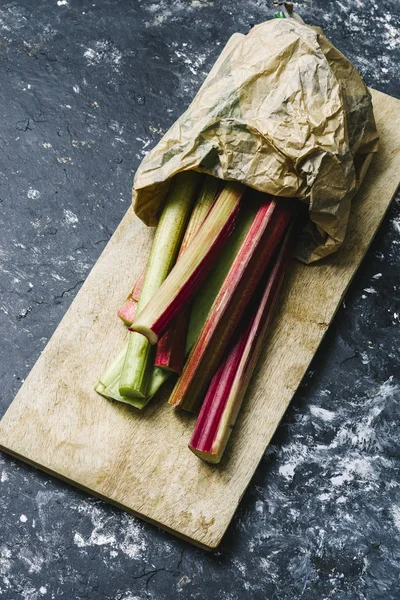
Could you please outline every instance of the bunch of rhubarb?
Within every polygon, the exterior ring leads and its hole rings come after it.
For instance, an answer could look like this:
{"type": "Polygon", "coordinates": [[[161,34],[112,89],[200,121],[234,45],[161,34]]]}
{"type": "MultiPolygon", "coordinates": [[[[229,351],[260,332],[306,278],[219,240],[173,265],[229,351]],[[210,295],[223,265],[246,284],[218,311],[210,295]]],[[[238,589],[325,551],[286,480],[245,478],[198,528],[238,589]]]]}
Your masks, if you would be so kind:
{"type": "Polygon", "coordinates": [[[170,376],[178,377],[168,403],[176,408],[199,413],[189,448],[203,460],[215,463],[220,461],[237,416],[258,357],[299,231],[300,215],[296,200],[277,199],[255,192],[236,182],[225,182],[193,172],[184,172],[172,179],[155,234],[147,265],[117,315],[129,326],[129,341],[98,382],[95,390],[107,398],[127,403],[139,409],[143,408],[170,376]]]}

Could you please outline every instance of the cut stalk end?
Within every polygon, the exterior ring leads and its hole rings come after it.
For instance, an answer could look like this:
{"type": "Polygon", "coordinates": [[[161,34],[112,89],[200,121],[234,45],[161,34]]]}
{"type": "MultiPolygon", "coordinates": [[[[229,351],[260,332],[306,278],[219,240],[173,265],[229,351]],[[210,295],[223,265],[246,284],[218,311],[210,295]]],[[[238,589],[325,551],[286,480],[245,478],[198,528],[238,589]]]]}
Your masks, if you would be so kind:
{"type": "Polygon", "coordinates": [[[159,337],[155,332],[144,325],[139,325],[134,328],[130,327],[129,326],[129,331],[138,333],[139,334],[143,336],[144,336],[151,345],[155,345],[159,341],[159,337]]]}
{"type": "Polygon", "coordinates": [[[214,454],[211,452],[204,452],[198,449],[190,444],[188,444],[188,448],[197,456],[204,461],[209,463],[212,464],[217,464],[221,461],[222,456],[218,454],[214,454]]]}

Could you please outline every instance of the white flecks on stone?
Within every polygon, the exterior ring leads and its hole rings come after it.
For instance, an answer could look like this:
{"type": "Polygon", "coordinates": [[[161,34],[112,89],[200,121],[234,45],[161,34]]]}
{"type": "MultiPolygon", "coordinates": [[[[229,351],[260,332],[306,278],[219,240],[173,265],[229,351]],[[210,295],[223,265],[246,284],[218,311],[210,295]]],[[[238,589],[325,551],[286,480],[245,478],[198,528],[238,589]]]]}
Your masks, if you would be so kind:
{"type": "Polygon", "coordinates": [[[74,542],[77,547],[84,547],[88,544],[86,544],[84,539],[83,538],[79,533],[75,533],[74,536],[74,542]]]}
{"type": "Polygon", "coordinates": [[[57,5],[60,6],[68,6],[68,0],[57,0],[57,5]]]}
{"type": "Polygon", "coordinates": [[[143,149],[147,148],[151,141],[150,139],[146,140],[142,138],[137,137],[136,140],[142,143],[143,145],[143,149]]]}
{"type": "Polygon", "coordinates": [[[21,514],[20,518],[19,519],[22,523],[26,523],[27,521],[28,520],[26,515],[25,514],[21,514]]]}
{"type": "Polygon", "coordinates": [[[392,220],[392,222],[393,226],[397,232],[398,233],[400,234],[400,217],[397,217],[392,220]]]}
{"type": "Polygon", "coordinates": [[[5,470],[3,470],[0,477],[0,482],[3,483],[7,481],[8,481],[9,478],[8,475],[5,470]]]}
{"type": "Polygon", "coordinates": [[[88,66],[97,66],[101,64],[109,67],[116,72],[120,72],[120,67],[122,59],[122,53],[115,45],[106,40],[99,40],[94,43],[92,47],[87,48],[84,52],[84,57],[86,58],[88,66]]]}
{"type": "Polygon", "coordinates": [[[196,75],[205,62],[207,58],[207,54],[198,54],[194,57],[183,51],[179,49],[175,50],[175,54],[178,58],[182,59],[184,64],[188,65],[189,70],[192,74],[196,75]]]}
{"type": "Polygon", "coordinates": [[[115,536],[111,534],[107,535],[99,533],[95,528],[92,532],[90,536],[85,540],[81,534],[77,533],[74,534],[74,542],[79,548],[94,546],[110,545],[113,546],[116,542],[115,536]]]}
{"type": "Polygon", "coordinates": [[[39,548],[35,549],[28,546],[23,546],[25,547],[20,548],[18,554],[18,558],[25,562],[27,564],[29,573],[39,573],[42,569],[46,561],[44,556],[39,548]]]}
{"type": "Polygon", "coordinates": [[[318,498],[321,502],[325,502],[330,500],[331,499],[331,495],[328,493],[323,493],[319,495],[318,494],[318,498]]]}
{"type": "Polygon", "coordinates": [[[296,463],[287,463],[279,467],[279,472],[284,478],[288,480],[292,480],[294,475],[295,469],[297,465],[296,463]]]}
{"type": "MultiPolygon", "coordinates": [[[[139,137],[137,137],[136,140],[140,142],[142,145],[142,149],[141,149],[139,154],[135,155],[141,160],[143,156],[147,153],[147,149],[148,147],[151,143],[151,139],[146,139],[139,137]]],[[[120,138],[116,138],[117,140],[120,138]]]]}
{"type": "Polygon", "coordinates": [[[392,50],[400,47],[400,37],[398,28],[389,23],[384,23],[385,32],[384,37],[387,43],[388,49],[392,50]]]}
{"type": "Polygon", "coordinates": [[[152,3],[145,7],[146,11],[155,16],[151,21],[144,22],[146,27],[158,27],[168,20],[173,21],[177,19],[181,14],[189,11],[191,12],[197,9],[213,6],[213,2],[209,0],[191,0],[183,2],[181,1],[177,1],[173,3],[169,3],[164,0],[161,0],[156,3],[152,3]]]}
{"type": "Polygon", "coordinates": [[[123,124],[122,126],[118,121],[111,119],[108,123],[108,128],[110,129],[119,135],[122,135],[124,128],[123,124]]]}
{"type": "Polygon", "coordinates": [[[119,534],[108,517],[106,512],[94,505],[92,505],[88,502],[77,504],[76,510],[90,519],[93,527],[91,534],[87,537],[78,532],[75,533],[73,539],[76,546],[80,548],[99,546],[109,547],[114,557],[120,552],[132,559],[140,559],[146,548],[146,542],[142,534],[142,526],[128,515],[124,515],[121,527],[122,534],[119,534]]]}
{"type": "Polygon", "coordinates": [[[177,591],[180,592],[182,591],[184,587],[192,581],[187,575],[184,575],[178,580],[177,585],[177,591]]]}
{"type": "Polygon", "coordinates": [[[48,149],[52,148],[52,144],[50,143],[42,143],[43,148],[48,149]]]}
{"type": "Polygon", "coordinates": [[[81,141],[73,139],[71,143],[71,145],[75,148],[79,148],[90,147],[90,146],[87,141],[81,141]]]}
{"type": "Polygon", "coordinates": [[[296,442],[284,449],[285,463],[280,466],[279,470],[279,474],[283,476],[286,480],[291,481],[293,478],[296,468],[307,460],[307,457],[309,453],[309,448],[307,444],[303,444],[296,442]]]}
{"type": "Polygon", "coordinates": [[[72,164],[72,158],[70,157],[57,157],[57,162],[61,164],[72,164]]]}
{"type": "Polygon", "coordinates": [[[6,576],[9,572],[12,564],[10,558],[11,560],[11,551],[5,546],[0,546],[0,574],[2,577],[3,583],[4,581],[6,576]]]}
{"type": "Polygon", "coordinates": [[[51,272],[51,277],[56,280],[59,281],[67,281],[67,279],[54,272],[52,274],[51,272]]]}
{"type": "Polygon", "coordinates": [[[378,293],[377,290],[376,290],[372,287],[366,287],[368,288],[364,288],[364,291],[370,294],[376,294],[378,293]]]}
{"type": "Polygon", "coordinates": [[[213,2],[209,0],[191,0],[190,5],[191,6],[194,8],[201,8],[209,6],[210,7],[214,5],[214,2],[213,2]]]}
{"type": "Polygon", "coordinates": [[[79,85],[74,85],[73,87],[73,91],[77,94],[81,93],[80,92],[80,88],[79,85]]]}
{"type": "Polygon", "coordinates": [[[376,457],[371,457],[356,455],[356,458],[346,458],[343,462],[343,472],[334,477],[331,478],[331,483],[336,487],[342,486],[346,483],[353,481],[355,479],[368,481],[369,486],[376,479],[377,474],[373,464],[376,457]]]}
{"type": "Polygon", "coordinates": [[[393,505],[391,508],[392,517],[395,525],[400,532],[400,506],[393,505]]]}
{"type": "Polygon", "coordinates": [[[328,422],[333,421],[335,418],[335,413],[333,412],[317,406],[310,406],[310,411],[312,414],[314,416],[328,422]]]}
{"type": "Polygon", "coordinates": [[[342,474],[331,478],[331,484],[335,486],[342,486],[345,482],[349,482],[355,477],[348,475],[350,474],[342,474]]]}
{"type": "Polygon", "coordinates": [[[37,190],[31,187],[30,187],[27,192],[27,197],[30,199],[36,199],[40,198],[40,192],[37,190]]]}
{"type": "Polygon", "coordinates": [[[71,224],[73,225],[77,223],[78,223],[79,219],[78,219],[77,215],[70,210],[66,209],[63,210],[64,216],[64,220],[67,224],[71,224]]]}
{"type": "Polygon", "coordinates": [[[360,353],[361,359],[362,364],[366,365],[370,363],[370,360],[366,352],[365,351],[360,353]]]}
{"type": "Polygon", "coordinates": [[[374,274],[372,278],[376,280],[381,278],[382,277],[382,273],[378,272],[380,273],[376,273],[375,276],[374,274]]]}

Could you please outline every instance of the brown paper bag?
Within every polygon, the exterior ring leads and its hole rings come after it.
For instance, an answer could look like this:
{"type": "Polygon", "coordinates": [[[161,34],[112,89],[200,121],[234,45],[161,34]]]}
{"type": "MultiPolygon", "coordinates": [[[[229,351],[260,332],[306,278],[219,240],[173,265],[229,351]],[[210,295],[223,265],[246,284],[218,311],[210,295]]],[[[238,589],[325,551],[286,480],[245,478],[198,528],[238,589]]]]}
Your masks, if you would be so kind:
{"type": "Polygon", "coordinates": [[[297,254],[305,262],[312,262],[337,250],[345,237],[351,202],[378,146],[378,139],[369,91],[355,68],[325,37],[322,31],[289,18],[271,20],[254,27],[247,35],[235,34],[229,41],[189,107],[143,160],[135,176],[133,193],[134,211],[146,224],[155,226],[171,177],[182,171],[194,170],[209,174],[224,180],[237,180],[254,189],[276,196],[298,198],[308,203],[310,220],[297,254]]]}

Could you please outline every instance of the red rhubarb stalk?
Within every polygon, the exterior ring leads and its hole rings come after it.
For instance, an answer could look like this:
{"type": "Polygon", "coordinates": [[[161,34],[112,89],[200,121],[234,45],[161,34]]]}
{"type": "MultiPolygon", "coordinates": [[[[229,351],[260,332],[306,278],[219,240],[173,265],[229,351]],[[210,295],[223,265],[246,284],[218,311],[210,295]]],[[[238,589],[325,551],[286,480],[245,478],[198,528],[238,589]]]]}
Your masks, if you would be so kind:
{"type": "Polygon", "coordinates": [[[137,301],[132,299],[131,295],[129,295],[122,306],[118,311],[118,316],[126,325],[130,326],[135,318],[137,306],[137,301]]]}
{"type": "Polygon", "coordinates": [[[136,313],[137,305],[142,287],[146,269],[143,269],[131,292],[122,306],[118,312],[118,316],[129,326],[131,325],[134,319],[136,313]]]}
{"type": "MultiPolygon", "coordinates": [[[[159,367],[180,374],[182,370],[185,358],[186,339],[189,325],[191,310],[191,305],[186,305],[173,320],[165,334],[162,336],[157,345],[156,355],[154,364],[159,367]]],[[[221,181],[211,176],[206,176],[202,189],[198,199],[193,209],[178,256],[178,261],[182,255],[189,245],[202,224],[214,201],[221,186],[221,181]]]]}
{"type": "Polygon", "coordinates": [[[295,203],[281,199],[275,201],[265,196],[242,245],[215,300],[203,327],[168,402],[176,407],[196,412],[209,384],[238,325],[244,311],[255,291],[270,260],[295,212],[295,203]]]}
{"type": "Polygon", "coordinates": [[[268,329],[287,268],[291,260],[295,243],[297,239],[298,227],[293,223],[289,228],[274,261],[273,267],[262,281],[260,286],[242,318],[239,330],[230,345],[228,354],[221,364],[211,381],[195,426],[189,447],[197,456],[210,463],[220,462],[234,425],[257,361],[268,329]]]}
{"type": "Polygon", "coordinates": [[[182,259],[178,261],[164,282],[141,312],[136,317],[131,329],[144,335],[151,344],[156,344],[180,310],[189,302],[210,271],[219,255],[228,236],[233,230],[237,216],[241,199],[245,191],[245,186],[235,182],[227,182],[209,212],[203,224],[186,250],[182,259]]]}

